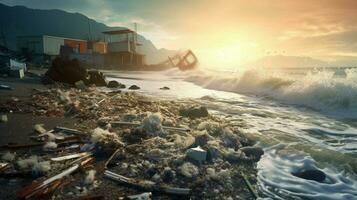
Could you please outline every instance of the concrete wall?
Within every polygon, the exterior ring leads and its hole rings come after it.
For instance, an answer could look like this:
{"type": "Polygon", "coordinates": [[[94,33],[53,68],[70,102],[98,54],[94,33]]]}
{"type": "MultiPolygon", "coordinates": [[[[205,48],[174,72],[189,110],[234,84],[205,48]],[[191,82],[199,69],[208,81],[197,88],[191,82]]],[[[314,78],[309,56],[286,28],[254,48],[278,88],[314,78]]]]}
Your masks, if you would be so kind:
{"type": "Polygon", "coordinates": [[[17,50],[20,51],[27,49],[28,52],[32,52],[35,54],[43,54],[44,52],[43,37],[41,36],[19,36],[21,37],[17,37],[17,50]]]}
{"type": "Polygon", "coordinates": [[[130,52],[131,50],[129,41],[126,41],[122,42],[116,42],[108,43],[107,48],[107,52],[109,53],[126,52],[130,52]]]}
{"type": "Polygon", "coordinates": [[[55,37],[49,36],[43,36],[43,41],[44,49],[43,53],[49,55],[59,55],[60,53],[60,48],[63,44],[64,46],[64,38],[55,37]]]}

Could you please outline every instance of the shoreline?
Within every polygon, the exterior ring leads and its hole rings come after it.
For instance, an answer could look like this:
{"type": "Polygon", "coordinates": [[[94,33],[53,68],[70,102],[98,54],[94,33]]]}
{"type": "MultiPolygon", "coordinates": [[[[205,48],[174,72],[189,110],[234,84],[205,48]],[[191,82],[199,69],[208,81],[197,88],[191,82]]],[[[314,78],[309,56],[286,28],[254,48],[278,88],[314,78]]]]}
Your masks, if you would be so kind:
{"type": "MultiPolygon", "coordinates": [[[[255,199],[253,191],[257,191],[256,184],[256,164],[262,153],[252,147],[255,142],[246,138],[236,126],[232,126],[222,118],[211,114],[207,116],[193,117],[189,115],[182,116],[181,109],[190,109],[193,105],[200,107],[196,102],[188,100],[184,102],[151,97],[133,92],[124,92],[115,89],[107,93],[92,87],[82,90],[60,85],[51,85],[45,87],[39,83],[30,86],[26,92],[20,92],[15,90],[5,98],[1,97],[1,113],[12,110],[13,114],[8,114],[11,121],[0,124],[0,132],[14,130],[17,124],[11,122],[19,120],[21,124],[26,124],[26,128],[19,126],[22,138],[21,142],[29,142],[28,137],[34,135],[32,125],[43,123],[46,130],[50,130],[56,126],[63,126],[76,129],[85,134],[80,138],[85,143],[79,145],[91,144],[95,146],[92,150],[95,161],[89,169],[95,171],[95,175],[91,184],[84,184],[83,180],[88,170],[74,174],[70,186],[64,186],[59,190],[55,190],[53,195],[54,199],[68,199],[91,194],[101,195],[108,199],[115,199],[129,195],[139,194],[146,191],[129,187],[124,184],[118,184],[104,176],[103,164],[116,150],[120,149],[120,153],[115,158],[109,169],[117,174],[137,180],[144,180],[152,183],[152,187],[165,186],[187,188],[191,191],[189,196],[193,199],[212,198],[230,198],[255,199]],[[207,158],[199,162],[187,155],[189,150],[198,146],[207,153],[207,158]],[[107,124],[114,121],[121,121],[140,124],[138,126],[107,124]],[[253,185],[253,189],[246,186],[246,180],[253,185]],[[169,131],[162,127],[173,127],[169,131]],[[183,128],[191,131],[179,131],[183,128]]],[[[41,147],[30,153],[24,153],[21,149],[10,163],[12,170],[21,171],[18,167],[18,161],[36,155],[41,162],[46,162],[52,157],[71,154],[79,151],[58,148],[52,152],[43,152],[41,147]]],[[[43,172],[45,177],[50,177],[64,169],[66,164],[59,167],[51,162],[50,170],[43,172]]],[[[153,190],[154,199],[170,199],[183,198],[169,195],[153,190]]],[[[22,83],[15,80],[17,87],[21,87],[22,83]]],[[[16,152],[5,148],[2,155],[9,151],[16,152]]],[[[32,177],[24,180],[36,180],[32,177]]],[[[18,186],[23,185],[21,181],[18,186]]]]}

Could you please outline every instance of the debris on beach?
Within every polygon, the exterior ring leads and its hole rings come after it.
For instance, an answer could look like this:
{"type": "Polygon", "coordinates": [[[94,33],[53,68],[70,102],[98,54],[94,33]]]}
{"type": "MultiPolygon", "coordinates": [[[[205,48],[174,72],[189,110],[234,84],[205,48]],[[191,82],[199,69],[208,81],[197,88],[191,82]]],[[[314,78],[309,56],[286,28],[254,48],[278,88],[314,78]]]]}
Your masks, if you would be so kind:
{"type": "MultiPolygon", "coordinates": [[[[206,108],[191,101],[168,101],[145,96],[132,92],[111,93],[89,85],[84,91],[81,87],[70,87],[63,85],[44,90],[34,90],[28,102],[20,100],[18,102],[23,112],[38,116],[57,117],[64,118],[69,117],[77,121],[71,128],[59,126],[45,126],[39,123],[34,125],[29,144],[10,144],[1,146],[2,151],[0,161],[4,166],[0,172],[0,177],[21,177],[23,181],[17,185],[17,194],[20,198],[75,199],[105,198],[114,199],[122,198],[135,199],[170,199],[171,195],[189,199],[210,199],[219,198],[256,199],[255,193],[256,173],[256,163],[264,153],[262,149],[255,147],[253,141],[248,141],[236,126],[232,126],[223,118],[210,114],[206,108]],[[247,181],[251,188],[246,185],[247,181]]],[[[4,107],[19,112],[12,103],[4,107]]]]}

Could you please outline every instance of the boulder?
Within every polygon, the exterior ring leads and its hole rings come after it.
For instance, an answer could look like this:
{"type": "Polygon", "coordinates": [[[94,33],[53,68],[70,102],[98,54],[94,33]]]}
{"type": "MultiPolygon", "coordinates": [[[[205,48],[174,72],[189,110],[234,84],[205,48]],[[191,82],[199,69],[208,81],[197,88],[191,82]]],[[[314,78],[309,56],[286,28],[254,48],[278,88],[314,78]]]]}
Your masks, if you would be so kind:
{"type": "Polygon", "coordinates": [[[130,90],[139,90],[140,88],[140,87],[136,85],[133,85],[128,88],[130,90]]]}
{"type": "Polygon", "coordinates": [[[308,180],[313,180],[321,183],[322,182],[326,179],[326,175],[323,171],[315,169],[310,169],[308,170],[303,170],[296,172],[292,172],[292,176],[293,174],[294,176],[308,180]]]}
{"type": "Polygon", "coordinates": [[[240,149],[247,157],[251,158],[256,161],[259,161],[261,157],[264,153],[263,149],[259,147],[247,146],[245,147],[240,148],[240,149]]]}
{"type": "Polygon", "coordinates": [[[194,107],[195,106],[187,108],[182,108],[179,110],[179,114],[182,116],[191,118],[192,119],[206,117],[210,116],[209,115],[207,108],[202,106],[194,107]]]}
{"type": "Polygon", "coordinates": [[[119,87],[120,84],[116,81],[114,80],[112,80],[108,82],[107,87],[110,88],[115,88],[119,87]]]}
{"type": "Polygon", "coordinates": [[[161,88],[159,89],[161,90],[170,90],[170,88],[166,86],[165,86],[161,88]]]}

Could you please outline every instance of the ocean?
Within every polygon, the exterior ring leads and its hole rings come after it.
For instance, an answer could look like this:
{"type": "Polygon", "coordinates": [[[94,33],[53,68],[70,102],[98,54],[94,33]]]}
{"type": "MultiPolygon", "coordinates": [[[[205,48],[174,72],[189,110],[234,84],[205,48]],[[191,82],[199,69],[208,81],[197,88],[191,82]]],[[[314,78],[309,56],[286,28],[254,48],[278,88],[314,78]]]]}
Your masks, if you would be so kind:
{"type": "Polygon", "coordinates": [[[259,190],[269,199],[357,199],[357,68],[317,68],[313,69],[249,69],[242,71],[223,71],[198,69],[198,70],[182,72],[175,69],[162,72],[120,72],[106,71],[109,80],[113,79],[127,85],[135,84],[142,88],[137,92],[162,98],[175,99],[190,99],[207,107],[211,113],[222,116],[241,129],[246,136],[258,141],[257,145],[264,148],[265,153],[258,165],[258,182],[259,190]],[[317,169],[323,171],[327,177],[323,183],[295,177],[291,174],[304,169],[317,169]],[[159,90],[165,86],[171,90],[159,90]]]}

